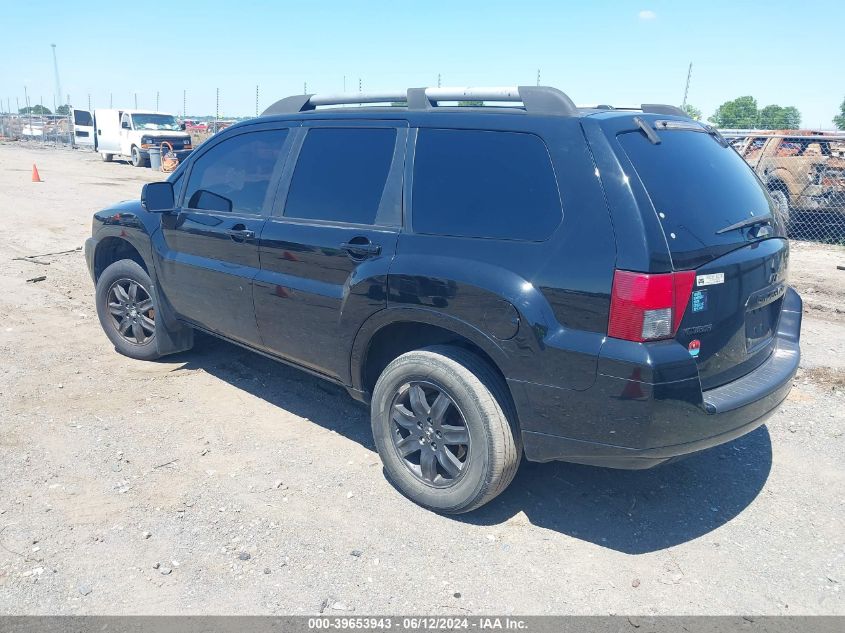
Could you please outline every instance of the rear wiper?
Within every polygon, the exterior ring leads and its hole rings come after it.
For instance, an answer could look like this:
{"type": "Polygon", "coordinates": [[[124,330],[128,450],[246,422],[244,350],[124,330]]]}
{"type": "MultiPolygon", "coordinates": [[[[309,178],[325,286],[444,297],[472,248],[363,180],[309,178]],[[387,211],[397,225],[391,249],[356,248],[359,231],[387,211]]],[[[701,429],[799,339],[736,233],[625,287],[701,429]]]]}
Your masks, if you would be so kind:
{"type": "Polygon", "coordinates": [[[660,144],[661,140],[659,136],[656,131],[641,118],[637,116],[633,117],[633,122],[643,131],[650,142],[655,145],[660,144]]]}
{"type": "Polygon", "coordinates": [[[773,218],[771,214],[765,214],[760,216],[752,217],[740,221],[725,227],[716,231],[717,236],[718,235],[735,230],[763,224],[770,223],[773,218]]]}

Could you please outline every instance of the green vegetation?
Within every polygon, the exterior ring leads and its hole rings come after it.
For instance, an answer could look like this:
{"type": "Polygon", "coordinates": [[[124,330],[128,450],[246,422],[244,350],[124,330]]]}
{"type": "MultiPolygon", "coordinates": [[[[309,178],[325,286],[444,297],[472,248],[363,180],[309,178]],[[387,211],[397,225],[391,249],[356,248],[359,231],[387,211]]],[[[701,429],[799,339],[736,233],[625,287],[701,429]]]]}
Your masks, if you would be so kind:
{"type": "Polygon", "coordinates": [[[719,128],[738,129],[796,129],[800,126],[801,120],[800,112],[793,106],[766,105],[763,109],[758,109],[756,98],[750,96],[744,96],[724,103],[719,107],[711,118],[712,122],[719,128]]]}
{"type": "Polygon", "coordinates": [[[837,129],[841,130],[845,130],[845,101],[844,99],[840,107],[840,113],[833,118],[833,122],[837,129]]]}
{"type": "Polygon", "coordinates": [[[52,114],[50,110],[42,105],[37,105],[33,106],[30,106],[19,109],[19,114],[47,115],[52,114]]]}

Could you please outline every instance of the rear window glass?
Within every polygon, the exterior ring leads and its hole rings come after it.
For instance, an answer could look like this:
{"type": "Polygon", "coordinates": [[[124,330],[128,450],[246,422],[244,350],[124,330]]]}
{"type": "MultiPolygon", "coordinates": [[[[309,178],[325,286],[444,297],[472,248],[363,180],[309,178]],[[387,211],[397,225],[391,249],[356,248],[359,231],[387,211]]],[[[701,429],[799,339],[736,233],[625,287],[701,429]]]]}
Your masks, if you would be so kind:
{"type": "Polygon", "coordinates": [[[660,144],[653,144],[639,131],[620,134],[618,138],[633,164],[650,197],[663,225],[670,251],[674,254],[687,253],[730,244],[744,242],[743,232],[736,230],[718,235],[717,231],[737,222],[756,216],[773,213],[764,189],[743,159],[731,147],[723,147],[708,133],[689,131],[659,131],[660,144]]]}
{"type": "Polygon", "coordinates": [[[86,126],[93,126],[93,120],[91,114],[87,111],[73,110],[74,123],[75,125],[86,126]]]}
{"type": "Polygon", "coordinates": [[[562,210],[555,176],[545,144],[538,136],[522,133],[468,130],[421,129],[417,140],[414,163],[413,206],[413,229],[418,233],[468,237],[538,241],[548,238],[561,221],[562,210]]]}

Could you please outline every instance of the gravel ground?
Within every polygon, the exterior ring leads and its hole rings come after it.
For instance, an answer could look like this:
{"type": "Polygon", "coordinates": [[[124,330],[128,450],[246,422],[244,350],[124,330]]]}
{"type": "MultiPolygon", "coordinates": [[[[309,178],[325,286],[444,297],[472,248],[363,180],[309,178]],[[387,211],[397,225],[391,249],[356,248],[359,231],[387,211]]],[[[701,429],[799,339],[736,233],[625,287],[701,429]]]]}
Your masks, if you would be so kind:
{"type": "Polygon", "coordinates": [[[98,325],[92,302],[93,289],[80,252],[43,257],[41,265],[12,258],[78,248],[90,231],[90,212],[113,201],[138,196],[141,183],[158,175],[79,152],[32,148],[0,143],[0,480],[0,614],[423,614],[845,614],[845,484],[843,425],[845,398],[845,270],[845,248],[795,244],[791,276],[806,300],[802,368],[788,401],[766,426],[729,444],[652,471],[624,472],[564,464],[525,464],[506,493],[477,512],[455,518],[434,515],[406,501],[385,480],[368,431],[367,411],[331,385],[228,344],[201,337],[194,351],[149,364],[116,355],[98,325]],[[44,183],[30,183],[31,163],[37,162],[44,183]]]}

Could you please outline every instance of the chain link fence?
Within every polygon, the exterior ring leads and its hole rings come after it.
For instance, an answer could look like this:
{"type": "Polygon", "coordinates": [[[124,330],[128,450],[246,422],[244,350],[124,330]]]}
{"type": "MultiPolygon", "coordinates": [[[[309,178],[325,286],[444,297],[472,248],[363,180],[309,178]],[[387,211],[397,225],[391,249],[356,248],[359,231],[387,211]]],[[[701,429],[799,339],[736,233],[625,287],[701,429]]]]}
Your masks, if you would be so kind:
{"type": "Polygon", "coordinates": [[[723,134],[758,175],[767,188],[776,206],[777,211],[785,221],[789,236],[793,239],[845,245],[845,133],[833,133],[810,131],[791,131],[723,130],[723,134]]]}
{"type": "Polygon", "coordinates": [[[41,144],[70,147],[73,143],[73,126],[70,115],[11,114],[0,114],[0,139],[23,141],[41,144]]]}

